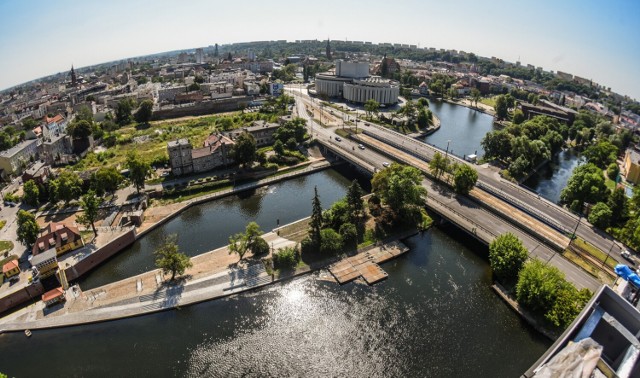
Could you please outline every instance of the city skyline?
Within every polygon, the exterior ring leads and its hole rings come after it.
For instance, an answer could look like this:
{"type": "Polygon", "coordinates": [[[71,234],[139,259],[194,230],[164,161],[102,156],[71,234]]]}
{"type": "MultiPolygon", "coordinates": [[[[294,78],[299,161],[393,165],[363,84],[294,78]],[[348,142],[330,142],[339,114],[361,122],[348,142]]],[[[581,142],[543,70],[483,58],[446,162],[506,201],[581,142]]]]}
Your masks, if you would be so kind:
{"type": "Polygon", "coordinates": [[[369,2],[366,6],[329,1],[318,7],[302,9],[297,2],[260,3],[250,1],[240,9],[233,3],[215,4],[203,1],[191,1],[179,7],[169,2],[144,0],[130,4],[123,1],[81,3],[67,0],[54,3],[33,0],[21,2],[0,2],[0,51],[5,58],[0,63],[0,90],[76,67],[82,67],[123,59],[168,51],[259,40],[302,39],[362,40],[377,43],[401,43],[471,52],[487,57],[495,56],[508,61],[541,66],[546,70],[566,72],[592,80],[619,93],[640,99],[640,78],[633,75],[635,62],[640,58],[640,42],[633,38],[639,33],[634,20],[640,13],[640,5],[631,1],[602,2],[598,1],[568,1],[557,4],[550,1],[536,2],[536,8],[524,4],[499,1],[483,4],[467,1],[441,3],[401,1],[393,5],[380,1],[369,2]]]}

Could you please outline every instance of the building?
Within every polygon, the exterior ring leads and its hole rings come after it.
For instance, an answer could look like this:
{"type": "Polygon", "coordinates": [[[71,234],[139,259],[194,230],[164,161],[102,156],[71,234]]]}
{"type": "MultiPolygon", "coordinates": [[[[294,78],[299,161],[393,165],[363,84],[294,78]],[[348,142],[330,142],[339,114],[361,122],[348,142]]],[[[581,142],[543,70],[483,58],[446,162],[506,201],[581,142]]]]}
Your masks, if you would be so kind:
{"type": "Polygon", "coordinates": [[[77,227],[69,226],[63,224],[51,222],[47,227],[42,235],[38,237],[32,248],[32,255],[35,256],[46,251],[53,249],[55,250],[57,256],[84,246],[84,243],[77,227]]]}
{"type": "Polygon", "coordinates": [[[350,62],[339,60],[336,63],[335,73],[329,72],[321,73],[316,75],[316,94],[329,97],[341,97],[348,101],[359,103],[363,103],[370,99],[374,99],[381,104],[389,105],[397,103],[399,94],[399,83],[395,81],[369,75],[369,64],[366,62],[350,62]]]}
{"type": "Polygon", "coordinates": [[[628,148],[625,153],[625,156],[623,162],[622,170],[626,180],[635,184],[640,184],[640,152],[633,148],[628,148]]]}
{"type": "Polygon", "coordinates": [[[2,175],[21,174],[30,161],[38,160],[38,150],[39,140],[26,140],[7,150],[0,152],[0,169],[4,171],[2,175]]]}
{"type": "Polygon", "coordinates": [[[58,287],[43,294],[41,298],[47,308],[59,303],[66,301],[64,289],[62,287],[58,287]]]}
{"type": "Polygon", "coordinates": [[[11,260],[3,265],[2,270],[3,275],[5,279],[8,279],[12,277],[20,274],[20,269],[18,264],[18,260],[11,260]]]}
{"type": "Polygon", "coordinates": [[[43,136],[46,140],[50,140],[54,136],[58,136],[58,135],[66,133],[67,120],[60,114],[58,114],[53,117],[49,118],[50,117],[45,116],[44,121],[44,125],[42,129],[43,136]]]}
{"type": "Polygon", "coordinates": [[[204,53],[202,48],[197,48],[195,51],[195,55],[196,63],[200,64],[204,63],[204,53]]]}
{"type": "Polygon", "coordinates": [[[181,139],[169,142],[167,146],[172,173],[177,176],[186,174],[204,172],[229,164],[233,161],[229,155],[235,143],[226,136],[213,133],[204,142],[202,148],[193,149],[191,143],[186,139],[181,139]]]}
{"type": "Polygon", "coordinates": [[[281,83],[269,83],[269,87],[268,90],[270,95],[275,96],[280,96],[284,88],[284,85],[281,83]]]}
{"type": "Polygon", "coordinates": [[[55,274],[58,268],[57,256],[55,248],[49,250],[41,253],[32,257],[30,262],[32,266],[36,268],[41,278],[45,278],[55,274]]]}
{"type": "Polygon", "coordinates": [[[32,180],[39,185],[44,185],[48,181],[51,176],[51,172],[50,167],[43,162],[39,161],[30,166],[23,174],[22,177],[22,181],[25,182],[32,180]]]}
{"type": "Polygon", "coordinates": [[[576,113],[574,110],[541,100],[539,104],[535,105],[523,102],[519,103],[519,106],[523,113],[526,119],[530,119],[538,115],[545,115],[559,120],[569,125],[573,123],[576,113]]]}
{"type": "Polygon", "coordinates": [[[234,130],[226,133],[227,136],[233,140],[234,140],[241,134],[245,132],[249,133],[253,135],[256,141],[256,146],[260,147],[273,144],[275,141],[273,135],[280,125],[276,123],[269,123],[262,121],[254,121],[252,126],[234,130]]]}
{"type": "Polygon", "coordinates": [[[173,102],[177,94],[187,93],[187,87],[183,85],[184,86],[179,86],[167,87],[158,89],[158,102],[168,101],[173,102]]]}

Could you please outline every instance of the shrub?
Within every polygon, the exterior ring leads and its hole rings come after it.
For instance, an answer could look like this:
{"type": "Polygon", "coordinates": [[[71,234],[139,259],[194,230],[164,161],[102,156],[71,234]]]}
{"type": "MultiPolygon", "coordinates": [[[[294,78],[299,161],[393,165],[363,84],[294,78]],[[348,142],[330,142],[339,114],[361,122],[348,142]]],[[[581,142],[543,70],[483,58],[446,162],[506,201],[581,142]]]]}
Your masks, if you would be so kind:
{"type": "Polygon", "coordinates": [[[300,257],[297,247],[286,247],[278,250],[278,252],[273,255],[274,267],[277,268],[291,268],[295,267],[298,263],[300,257]]]}

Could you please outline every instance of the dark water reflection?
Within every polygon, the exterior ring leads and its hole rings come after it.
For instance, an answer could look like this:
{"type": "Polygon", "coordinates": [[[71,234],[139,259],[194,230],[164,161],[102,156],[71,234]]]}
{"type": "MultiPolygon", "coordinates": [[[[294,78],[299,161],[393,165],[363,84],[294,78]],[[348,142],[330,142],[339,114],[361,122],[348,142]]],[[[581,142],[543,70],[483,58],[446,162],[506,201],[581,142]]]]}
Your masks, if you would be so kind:
{"type": "MultiPolygon", "coordinates": [[[[327,170],[321,172],[287,181],[234,196],[192,207],[164,225],[154,230],[80,281],[83,291],[154,269],[153,251],[163,242],[165,235],[175,233],[179,236],[178,243],[182,251],[191,256],[215,249],[227,244],[229,236],[244,230],[247,223],[254,221],[260,225],[263,231],[269,231],[276,227],[278,219],[282,225],[304,218],[311,214],[311,201],[314,187],[317,186],[322,205],[326,208],[344,196],[351,180],[337,170],[327,170]]],[[[369,185],[364,178],[359,178],[364,189],[369,190],[369,185]]],[[[348,177],[355,177],[349,169],[344,170],[348,177]]]]}
{"type": "Polygon", "coordinates": [[[565,150],[557,154],[551,161],[551,162],[543,167],[524,182],[525,185],[538,193],[545,198],[556,203],[560,203],[560,197],[562,190],[566,187],[574,169],[577,167],[582,159],[578,152],[571,150],[565,150]]]}
{"type": "Polygon", "coordinates": [[[442,149],[446,149],[449,140],[449,151],[460,157],[467,155],[477,153],[479,157],[485,153],[480,144],[487,132],[494,130],[493,117],[483,113],[458,105],[433,100],[430,104],[430,108],[435,115],[441,120],[441,128],[424,139],[428,143],[433,144],[442,149]]]}
{"type": "Polygon", "coordinates": [[[58,361],[47,365],[47,376],[131,377],[135,376],[220,377],[263,376],[279,377],[300,376],[319,377],[336,376],[372,377],[516,377],[528,368],[550,344],[528,328],[490,289],[489,269],[485,260],[478,253],[483,247],[454,234],[449,235],[435,229],[407,241],[412,250],[408,254],[382,266],[390,274],[387,280],[372,287],[352,283],[343,286],[319,280],[316,274],[247,294],[154,315],[95,325],[37,332],[28,340],[21,334],[0,335],[0,358],[2,370],[12,376],[36,376],[42,374],[42,366],[33,362],[34,356],[46,356],[47,361],[58,361]]]}

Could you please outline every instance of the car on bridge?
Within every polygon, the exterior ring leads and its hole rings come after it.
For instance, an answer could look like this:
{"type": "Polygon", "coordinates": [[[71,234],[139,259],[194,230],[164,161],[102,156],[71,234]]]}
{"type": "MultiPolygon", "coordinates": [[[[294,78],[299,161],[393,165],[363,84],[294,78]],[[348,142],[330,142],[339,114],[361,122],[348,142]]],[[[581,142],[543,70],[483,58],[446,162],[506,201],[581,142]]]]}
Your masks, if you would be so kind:
{"type": "Polygon", "coordinates": [[[365,148],[364,145],[360,144],[358,144],[358,148],[362,150],[366,149],[365,148]]]}
{"type": "Polygon", "coordinates": [[[625,259],[631,262],[635,262],[632,257],[631,253],[629,251],[625,250],[621,252],[621,256],[625,259]]]}
{"type": "Polygon", "coordinates": [[[390,164],[388,162],[384,161],[383,163],[382,161],[382,165],[385,167],[389,167],[390,164]]]}
{"type": "Polygon", "coordinates": [[[339,136],[336,136],[335,139],[338,143],[339,142],[342,140],[339,136]]]}

